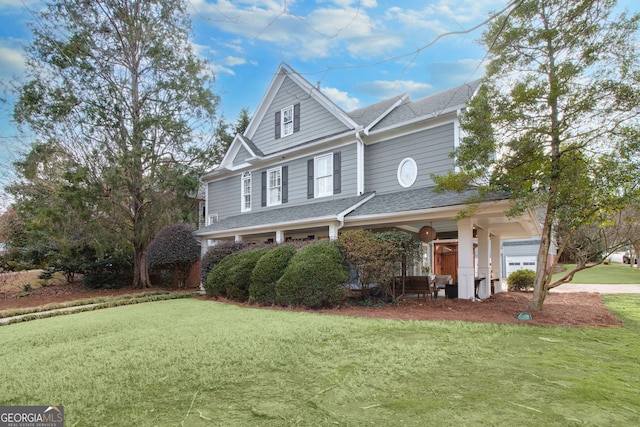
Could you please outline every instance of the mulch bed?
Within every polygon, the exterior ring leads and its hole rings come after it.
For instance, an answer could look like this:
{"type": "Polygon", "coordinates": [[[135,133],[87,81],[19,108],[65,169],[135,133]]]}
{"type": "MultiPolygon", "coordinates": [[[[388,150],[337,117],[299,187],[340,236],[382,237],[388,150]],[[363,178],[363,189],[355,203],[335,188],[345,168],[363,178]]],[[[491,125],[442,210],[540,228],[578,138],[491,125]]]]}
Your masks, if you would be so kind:
{"type": "MultiPolygon", "coordinates": [[[[405,320],[447,320],[520,324],[547,326],[578,327],[605,327],[620,326],[624,324],[606,308],[599,293],[550,293],[546,298],[543,311],[533,311],[529,309],[532,297],[532,293],[516,292],[506,292],[493,295],[490,299],[476,302],[458,299],[439,300],[421,299],[403,299],[397,304],[385,304],[381,306],[367,306],[352,304],[333,309],[314,310],[313,312],[340,315],[405,320]],[[517,320],[518,313],[529,312],[534,319],[528,320],[517,320]]],[[[69,284],[39,288],[31,291],[0,295],[0,310],[40,306],[46,304],[102,296],[111,296],[166,289],[154,288],[144,290],[131,288],[90,290],[79,284],[69,284]]],[[[272,309],[310,311],[304,309],[268,307],[272,309]]],[[[203,300],[213,300],[204,296],[199,298],[203,300]]],[[[174,288],[169,291],[179,291],[174,288]]]]}

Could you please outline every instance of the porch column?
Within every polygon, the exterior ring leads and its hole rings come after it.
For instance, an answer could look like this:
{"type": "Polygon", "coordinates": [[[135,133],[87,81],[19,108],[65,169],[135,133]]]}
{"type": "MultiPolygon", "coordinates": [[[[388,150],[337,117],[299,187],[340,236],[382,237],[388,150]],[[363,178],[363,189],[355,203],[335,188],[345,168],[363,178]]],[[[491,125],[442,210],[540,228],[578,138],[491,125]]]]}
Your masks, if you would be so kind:
{"type": "Polygon", "coordinates": [[[494,235],[492,234],[490,238],[491,244],[491,261],[492,279],[495,278],[500,279],[494,283],[494,292],[496,293],[503,292],[502,283],[502,267],[501,244],[501,240],[500,236],[494,235]]]}
{"type": "Polygon", "coordinates": [[[234,241],[235,239],[235,243],[242,243],[243,239],[243,236],[241,235],[236,235],[234,241]]]}
{"type": "Polygon", "coordinates": [[[486,229],[478,228],[477,232],[478,250],[478,269],[477,274],[478,278],[485,278],[479,285],[478,290],[478,297],[481,299],[489,298],[491,294],[490,289],[490,271],[489,248],[489,231],[486,229]]]}
{"type": "Polygon", "coordinates": [[[329,239],[332,240],[336,240],[338,239],[339,223],[329,224],[329,239]]]}
{"type": "Polygon", "coordinates": [[[284,230],[276,230],[276,236],[275,240],[276,244],[281,244],[284,242],[285,238],[284,234],[284,230]]]}
{"type": "Polygon", "coordinates": [[[473,259],[473,224],[470,218],[465,218],[457,221],[458,231],[458,298],[465,299],[475,299],[475,294],[474,279],[475,279],[473,259]]]}

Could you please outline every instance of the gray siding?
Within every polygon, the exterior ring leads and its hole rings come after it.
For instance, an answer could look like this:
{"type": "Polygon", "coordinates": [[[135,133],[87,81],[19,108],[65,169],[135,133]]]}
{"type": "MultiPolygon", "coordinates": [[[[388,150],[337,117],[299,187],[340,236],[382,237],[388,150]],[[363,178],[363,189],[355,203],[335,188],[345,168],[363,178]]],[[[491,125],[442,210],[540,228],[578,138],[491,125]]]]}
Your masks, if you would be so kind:
{"type": "MultiPolygon", "coordinates": [[[[356,148],[355,143],[329,151],[320,152],[315,155],[293,160],[279,165],[252,171],[252,207],[251,212],[257,212],[262,210],[311,203],[345,197],[352,197],[356,195],[356,148]],[[341,193],[331,196],[318,199],[307,199],[307,161],[318,155],[341,152],[341,193]],[[261,173],[276,166],[288,166],[288,203],[273,207],[261,207],[261,173]]],[[[241,214],[241,172],[235,176],[210,183],[208,189],[209,194],[207,215],[218,213],[220,219],[241,214]]]]}
{"type": "Polygon", "coordinates": [[[239,150],[236,156],[233,160],[233,164],[234,166],[239,165],[245,163],[245,160],[251,157],[251,155],[247,149],[243,146],[239,150]]]}
{"type": "MultiPolygon", "coordinates": [[[[239,175],[208,183],[208,191],[207,220],[209,215],[217,213],[220,219],[240,213],[240,207],[241,199],[240,195],[241,187],[241,175],[239,175]]],[[[252,175],[254,181],[255,179],[252,175]]]]}
{"type": "Polygon", "coordinates": [[[540,244],[540,239],[526,239],[528,240],[504,241],[502,243],[502,247],[504,257],[519,256],[537,256],[540,244]]]}
{"type": "Polygon", "coordinates": [[[257,147],[266,155],[273,153],[330,135],[348,130],[347,127],[290,79],[286,78],[270,106],[252,138],[257,147]],[[275,139],[275,113],[300,102],[300,131],[279,139],[275,139]]]}
{"type": "Polygon", "coordinates": [[[384,141],[365,147],[365,191],[375,191],[379,194],[407,190],[398,183],[397,176],[398,166],[403,159],[410,157],[416,162],[418,170],[416,182],[409,188],[425,187],[435,185],[429,175],[433,173],[438,174],[446,173],[454,167],[454,161],[448,156],[454,150],[454,126],[452,122],[444,125],[384,141]]]}

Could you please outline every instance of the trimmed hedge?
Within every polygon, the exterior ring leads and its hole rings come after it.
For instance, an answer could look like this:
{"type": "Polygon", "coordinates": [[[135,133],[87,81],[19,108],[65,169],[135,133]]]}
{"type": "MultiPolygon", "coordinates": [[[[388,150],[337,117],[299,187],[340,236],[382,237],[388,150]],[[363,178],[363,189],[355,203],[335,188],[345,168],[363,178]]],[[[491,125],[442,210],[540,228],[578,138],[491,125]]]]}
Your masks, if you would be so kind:
{"type": "Polygon", "coordinates": [[[525,291],[532,287],[533,287],[535,279],[535,272],[531,270],[525,269],[513,271],[507,278],[508,288],[511,291],[525,291]]]}
{"type": "Polygon", "coordinates": [[[301,305],[313,308],[331,307],[341,304],[346,298],[346,290],[343,285],[350,279],[348,267],[340,253],[338,247],[332,242],[318,242],[306,246],[293,256],[283,275],[276,284],[276,302],[281,305],[301,305]]]}
{"type": "Polygon", "coordinates": [[[205,284],[205,291],[208,296],[216,297],[226,297],[226,279],[229,275],[229,271],[235,264],[235,258],[241,254],[237,253],[232,253],[223,258],[212,268],[207,277],[205,284]]]}
{"type": "Polygon", "coordinates": [[[246,247],[246,244],[242,243],[238,243],[231,241],[223,241],[208,249],[201,261],[201,279],[202,283],[206,283],[209,273],[222,259],[231,254],[239,251],[246,247]]]}
{"type": "Polygon", "coordinates": [[[249,299],[249,289],[251,282],[252,273],[257,263],[270,249],[262,247],[245,252],[239,253],[233,259],[234,264],[228,269],[225,281],[226,292],[226,296],[234,301],[244,302],[249,299]]]}
{"type": "Polygon", "coordinates": [[[251,283],[249,287],[249,301],[253,303],[268,305],[273,305],[276,300],[276,284],[285,271],[296,250],[292,245],[281,245],[271,250],[262,257],[256,265],[251,275],[251,283]]]}

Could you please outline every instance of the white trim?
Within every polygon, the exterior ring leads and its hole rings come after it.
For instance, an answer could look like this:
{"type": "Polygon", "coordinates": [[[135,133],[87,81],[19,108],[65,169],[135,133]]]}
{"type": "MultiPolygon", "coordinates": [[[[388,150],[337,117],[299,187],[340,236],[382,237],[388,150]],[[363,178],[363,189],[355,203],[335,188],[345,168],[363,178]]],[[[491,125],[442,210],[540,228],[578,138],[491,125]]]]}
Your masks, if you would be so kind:
{"type": "Polygon", "coordinates": [[[333,195],[333,161],[334,153],[327,153],[322,155],[316,156],[314,158],[314,198],[320,198],[329,196],[333,195]],[[330,173],[327,175],[319,176],[318,162],[325,159],[328,159],[329,165],[328,169],[330,173]],[[328,179],[330,180],[330,184],[325,192],[321,193],[318,182],[319,178],[328,179]]]}
{"type": "Polygon", "coordinates": [[[266,178],[267,182],[266,181],[267,201],[267,207],[282,205],[282,166],[278,167],[272,168],[267,170],[266,178]],[[279,185],[277,186],[271,187],[271,173],[278,171],[278,175],[279,185]],[[272,202],[271,190],[277,188],[279,189],[279,195],[278,200],[272,202]]]}
{"type": "Polygon", "coordinates": [[[207,216],[207,225],[211,225],[218,222],[219,218],[219,214],[218,213],[214,213],[207,216]]]}
{"type": "Polygon", "coordinates": [[[253,197],[252,190],[252,176],[251,171],[246,171],[241,174],[241,212],[250,212],[252,208],[253,197]],[[248,201],[249,206],[247,207],[245,202],[246,202],[245,183],[248,180],[249,185],[248,192],[249,199],[248,201]]]}
{"type": "Polygon", "coordinates": [[[364,142],[360,134],[360,130],[355,134],[356,138],[356,191],[358,195],[364,194],[365,182],[365,178],[364,151],[364,142]]]}
{"type": "Polygon", "coordinates": [[[397,173],[397,178],[398,182],[402,187],[407,188],[411,187],[415,182],[417,178],[418,173],[418,169],[417,164],[413,158],[407,157],[400,162],[398,166],[397,173]],[[407,177],[403,177],[402,170],[405,165],[413,165],[413,171],[412,176],[407,177]]]}
{"type": "Polygon", "coordinates": [[[280,110],[280,137],[283,138],[287,136],[293,135],[294,131],[294,107],[295,106],[291,105],[280,110]],[[290,111],[290,120],[285,122],[285,112],[290,111]],[[287,132],[287,130],[288,129],[291,131],[287,132]],[[287,125],[290,125],[289,129],[287,125]]]}

